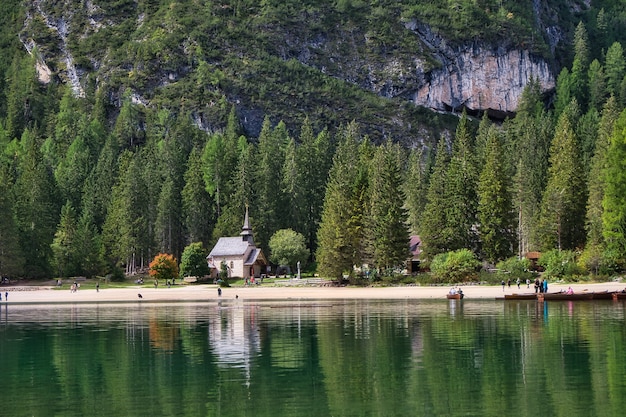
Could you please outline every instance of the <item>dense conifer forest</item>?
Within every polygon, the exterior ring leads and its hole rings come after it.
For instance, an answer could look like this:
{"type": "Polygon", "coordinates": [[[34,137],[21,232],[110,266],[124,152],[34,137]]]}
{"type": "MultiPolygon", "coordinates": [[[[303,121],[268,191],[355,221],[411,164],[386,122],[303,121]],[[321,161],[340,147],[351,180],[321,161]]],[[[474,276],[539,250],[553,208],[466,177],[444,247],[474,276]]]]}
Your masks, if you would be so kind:
{"type": "Polygon", "coordinates": [[[626,62],[623,49],[626,8],[620,1],[600,1],[585,9],[575,1],[547,1],[561,16],[563,39],[553,51],[530,9],[512,1],[367,2],[355,0],[329,2],[289,1],[228,1],[219,6],[206,1],[158,1],[102,0],[98,22],[117,22],[96,33],[89,32],[91,15],[73,1],[59,2],[49,18],[71,15],[74,30],[63,35],[61,47],[44,21],[29,18],[33,5],[11,0],[0,4],[0,213],[0,275],[15,278],[87,277],[145,270],[156,254],[167,253],[180,260],[186,247],[200,242],[207,253],[219,237],[238,235],[248,206],[257,244],[269,252],[269,240],[279,230],[290,229],[302,235],[310,255],[306,267],[332,279],[354,273],[353,266],[369,265],[373,280],[404,268],[410,235],[420,235],[423,244],[422,267],[460,250],[487,267],[510,265],[528,252],[539,251],[550,274],[576,277],[617,274],[626,267],[626,62]],[[419,18],[454,44],[474,40],[520,45],[547,58],[559,69],[555,92],[541,91],[539,80],[529,80],[514,116],[496,121],[483,114],[440,114],[412,105],[401,97],[387,98],[359,87],[359,76],[349,83],[336,78],[328,60],[327,75],[298,61],[288,45],[276,43],[279,29],[310,40],[365,27],[373,49],[393,48],[399,56],[415,47],[397,24],[398,20],[419,18]],[[81,83],[74,84],[61,57],[65,46],[71,49],[81,83]],[[45,57],[51,79],[42,80],[41,57],[45,57]],[[141,24],[125,16],[145,16],[141,24]]]}

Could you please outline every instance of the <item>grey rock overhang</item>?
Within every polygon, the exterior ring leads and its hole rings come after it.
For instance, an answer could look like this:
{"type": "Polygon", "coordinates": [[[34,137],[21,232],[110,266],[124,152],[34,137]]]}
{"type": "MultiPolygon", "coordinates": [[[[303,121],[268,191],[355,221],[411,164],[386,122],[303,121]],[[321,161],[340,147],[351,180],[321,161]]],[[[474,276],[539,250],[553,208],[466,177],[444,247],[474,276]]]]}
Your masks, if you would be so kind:
{"type": "Polygon", "coordinates": [[[439,65],[434,68],[426,66],[424,62],[416,60],[414,69],[418,82],[414,89],[405,88],[414,92],[408,97],[415,105],[422,106],[438,111],[459,111],[464,108],[471,112],[488,111],[491,115],[504,117],[513,114],[516,110],[524,88],[533,79],[537,80],[543,93],[555,90],[556,80],[554,69],[548,61],[542,57],[532,54],[529,50],[520,48],[505,41],[500,44],[485,43],[477,41],[454,45],[438,34],[433,32],[429,26],[417,21],[413,20],[405,23],[405,27],[415,33],[431,56],[439,65]]]}
{"type": "Polygon", "coordinates": [[[441,111],[460,110],[464,107],[470,111],[486,110],[493,114],[507,115],[515,112],[524,88],[533,79],[537,79],[543,92],[555,89],[555,79],[547,62],[532,56],[528,51],[513,49],[505,52],[469,47],[457,53],[454,60],[441,68],[435,69],[428,74],[426,83],[414,93],[413,102],[418,105],[441,111]]]}

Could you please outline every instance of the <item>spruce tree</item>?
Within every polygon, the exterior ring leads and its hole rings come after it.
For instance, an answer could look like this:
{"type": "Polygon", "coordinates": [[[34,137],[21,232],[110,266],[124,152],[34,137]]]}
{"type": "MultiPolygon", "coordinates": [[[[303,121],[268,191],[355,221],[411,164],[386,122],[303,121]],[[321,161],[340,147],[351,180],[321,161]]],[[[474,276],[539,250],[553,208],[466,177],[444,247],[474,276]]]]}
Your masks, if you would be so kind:
{"type": "Polygon", "coordinates": [[[4,167],[0,167],[0,212],[3,213],[0,217],[0,277],[7,277],[16,278],[23,275],[23,269],[25,260],[20,246],[17,223],[14,214],[8,179],[4,167]]]}
{"type": "Polygon", "coordinates": [[[584,174],[582,169],[579,146],[568,112],[566,110],[560,117],[555,131],[555,135],[550,148],[550,167],[548,173],[548,180],[541,204],[541,209],[539,223],[539,239],[543,250],[558,249],[574,249],[580,246],[584,241],[584,204],[586,200],[584,174]]]}
{"type": "Polygon", "coordinates": [[[104,266],[102,250],[102,240],[93,221],[93,216],[87,212],[83,212],[79,220],[76,237],[78,260],[81,273],[90,278],[104,273],[104,266]]]}
{"type": "Polygon", "coordinates": [[[110,205],[112,194],[112,189],[117,179],[118,171],[118,163],[119,149],[117,145],[117,141],[114,136],[109,135],[106,140],[105,145],[100,152],[96,165],[93,170],[89,173],[84,185],[83,198],[83,207],[82,211],[88,211],[93,217],[93,221],[98,230],[102,230],[103,225],[110,205]]]}
{"type": "Polygon", "coordinates": [[[589,57],[589,41],[587,31],[582,21],[576,27],[574,35],[574,60],[572,66],[571,78],[572,96],[582,105],[586,105],[588,94],[588,79],[589,57]]]}
{"type": "Polygon", "coordinates": [[[341,280],[343,273],[351,274],[353,266],[357,263],[357,256],[360,232],[359,228],[361,225],[354,205],[355,193],[355,173],[358,169],[358,161],[354,156],[358,154],[357,127],[354,122],[340,129],[338,147],[333,159],[325,194],[320,226],[318,232],[318,247],[316,257],[320,274],[341,280]]]}
{"type": "Polygon", "coordinates": [[[59,205],[56,198],[58,194],[51,173],[46,167],[40,152],[35,133],[27,129],[21,137],[22,150],[22,157],[18,167],[19,175],[12,190],[15,203],[15,211],[23,254],[28,261],[25,265],[25,276],[31,278],[42,278],[50,275],[51,248],[50,248],[56,227],[59,213],[59,205]]]}
{"type": "Polygon", "coordinates": [[[406,197],[405,204],[407,212],[409,228],[412,234],[420,234],[420,223],[426,203],[426,198],[428,174],[423,155],[423,151],[412,149],[409,153],[407,168],[407,173],[403,189],[406,197]]]}
{"type": "Polygon", "coordinates": [[[446,199],[446,213],[449,241],[452,250],[465,249],[475,250],[477,241],[475,233],[477,201],[476,188],[478,176],[474,158],[473,141],[469,128],[467,116],[464,112],[456,131],[455,140],[447,174],[446,199]]]}
{"type": "Polygon", "coordinates": [[[399,147],[388,140],[384,146],[379,146],[375,151],[370,170],[369,190],[369,209],[365,223],[366,229],[365,234],[369,237],[373,251],[373,265],[384,270],[403,265],[409,255],[408,249],[409,237],[407,225],[407,213],[404,207],[405,196],[402,188],[403,184],[402,171],[398,155],[400,151],[399,147]]]}
{"type": "Polygon", "coordinates": [[[423,253],[426,259],[431,259],[436,255],[451,250],[450,238],[448,232],[447,205],[446,197],[447,193],[447,176],[449,160],[449,155],[445,137],[442,136],[439,141],[436,154],[434,165],[429,184],[424,212],[420,222],[420,234],[423,245],[423,253]]]}
{"type": "Polygon", "coordinates": [[[116,183],[112,190],[111,202],[103,228],[102,235],[104,249],[110,263],[125,266],[127,273],[134,272],[137,267],[146,267],[152,253],[151,248],[154,243],[147,240],[148,231],[146,218],[145,201],[142,191],[145,186],[142,180],[141,173],[142,167],[138,156],[127,150],[120,155],[119,172],[116,183]]]}
{"type": "Polygon", "coordinates": [[[501,139],[495,127],[491,127],[487,135],[487,141],[485,153],[485,162],[479,178],[478,189],[478,230],[483,254],[485,259],[493,263],[510,257],[513,253],[513,246],[515,239],[515,217],[513,207],[511,191],[511,183],[507,168],[502,157],[501,139]]]}
{"type": "Polygon", "coordinates": [[[255,237],[258,242],[266,245],[274,232],[282,228],[285,220],[285,209],[283,188],[281,187],[283,180],[284,151],[289,139],[285,126],[282,121],[272,130],[269,118],[265,118],[259,139],[258,150],[258,166],[256,179],[258,198],[256,210],[252,210],[254,217],[258,219],[256,223],[257,227],[255,237]]]}
{"type": "Polygon", "coordinates": [[[623,110],[615,123],[608,150],[605,177],[605,183],[602,220],[603,226],[603,236],[605,243],[607,256],[617,262],[620,267],[626,266],[626,260],[624,256],[626,252],[626,237],[625,233],[626,227],[626,110],[623,110]]]}
{"type": "Polygon", "coordinates": [[[515,167],[514,182],[514,199],[517,213],[518,225],[518,255],[523,256],[527,251],[537,250],[539,245],[536,241],[537,218],[539,211],[542,193],[546,185],[550,143],[553,135],[553,125],[552,118],[543,107],[538,83],[534,79],[524,90],[518,108],[518,112],[514,120],[507,125],[506,133],[512,146],[509,153],[515,156],[511,161],[511,166],[515,167]]]}
{"type": "Polygon", "coordinates": [[[607,51],[605,61],[605,67],[604,65],[607,83],[607,90],[609,95],[613,95],[619,98],[620,89],[620,85],[626,71],[626,64],[622,45],[618,42],[614,42],[607,51]]]}
{"type": "Polygon", "coordinates": [[[602,235],[603,225],[602,227],[603,209],[602,203],[604,198],[607,165],[608,151],[614,125],[619,115],[616,104],[615,98],[611,97],[607,102],[603,110],[598,129],[598,136],[593,156],[591,160],[588,184],[588,196],[586,210],[586,219],[585,228],[587,233],[587,237],[585,250],[588,254],[588,258],[593,258],[590,263],[598,265],[601,254],[604,250],[604,240],[602,235]]]}
{"type": "Polygon", "coordinates": [[[588,75],[589,97],[589,109],[593,109],[600,111],[606,99],[607,92],[606,87],[606,78],[603,67],[597,59],[594,59],[589,66],[588,75]]]}
{"type": "MultiPolygon", "coordinates": [[[[247,207],[254,207],[256,203],[254,191],[254,175],[256,171],[255,152],[254,146],[248,142],[244,136],[240,136],[237,147],[239,151],[238,163],[231,178],[232,191],[228,203],[224,208],[221,215],[217,220],[213,233],[213,241],[217,241],[221,236],[236,236],[241,230],[243,215],[247,207]]],[[[256,223],[252,217],[252,225],[254,229],[256,223]]]]}
{"type": "Polygon", "coordinates": [[[59,277],[77,276],[80,272],[80,266],[79,249],[77,237],[78,221],[76,212],[69,200],[62,208],[60,220],[51,246],[53,255],[53,264],[59,277]]]}
{"type": "Polygon", "coordinates": [[[196,242],[202,242],[207,246],[210,242],[212,229],[215,222],[215,217],[213,201],[205,188],[202,169],[202,162],[201,151],[194,147],[190,154],[187,163],[187,167],[184,177],[184,186],[181,193],[182,201],[182,214],[187,236],[187,245],[196,242]]]}

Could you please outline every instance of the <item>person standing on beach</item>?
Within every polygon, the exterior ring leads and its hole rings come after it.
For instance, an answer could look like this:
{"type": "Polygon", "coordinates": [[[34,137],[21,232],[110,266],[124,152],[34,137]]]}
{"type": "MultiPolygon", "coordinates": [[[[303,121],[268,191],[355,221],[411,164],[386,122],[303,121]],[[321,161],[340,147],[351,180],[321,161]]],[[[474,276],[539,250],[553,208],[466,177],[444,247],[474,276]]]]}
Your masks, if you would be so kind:
{"type": "Polygon", "coordinates": [[[99,292],[99,280],[96,284],[96,291],[99,292]]]}
{"type": "Polygon", "coordinates": [[[218,297],[221,297],[222,293],[221,287],[220,289],[218,286],[218,297]]]}
{"type": "Polygon", "coordinates": [[[505,281],[503,280],[501,282],[503,292],[505,289],[505,281]]]}

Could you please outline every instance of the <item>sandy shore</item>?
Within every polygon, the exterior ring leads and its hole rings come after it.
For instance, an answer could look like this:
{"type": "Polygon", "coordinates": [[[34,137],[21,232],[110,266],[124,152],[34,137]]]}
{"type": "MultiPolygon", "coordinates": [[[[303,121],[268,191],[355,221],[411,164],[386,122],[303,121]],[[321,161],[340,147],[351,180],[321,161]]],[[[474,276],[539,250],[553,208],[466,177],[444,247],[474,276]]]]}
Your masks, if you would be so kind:
{"type": "MultiPolygon", "coordinates": [[[[48,287],[16,287],[6,286],[0,287],[3,304],[7,302],[5,295],[8,291],[8,304],[51,304],[60,303],[135,302],[139,300],[138,294],[142,295],[141,302],[188,302],[214,300],[218,298],[216,285],[178,285],[170,288],[135,287],[108,289],[102,287],[98,293],[95,289],[83,289],[71,294],[69,288],[55,289],[48,287]]],[[[389,287],[328,287],[306,286],[256,286],[223,288],[221,299],[233,299],[237,297],[241,300],[290,300],[359,299],[444,299],[449,288],[444,286],[436,287],[431,286],[389,287]]],[[[487,286],[479,285],[462,287],[466,299],[495,299],[505,294],[534,292],[533,285],[528,290],[524,283],[518,291],[516,284],[504,289],[500,286],[487,286]]],[[[622,290],[626,285],[623,281],[602,283],[570,284],[550,284],[549,292],[565,291],[570,285],[577,292],[587,291],[622,290]]]]}

